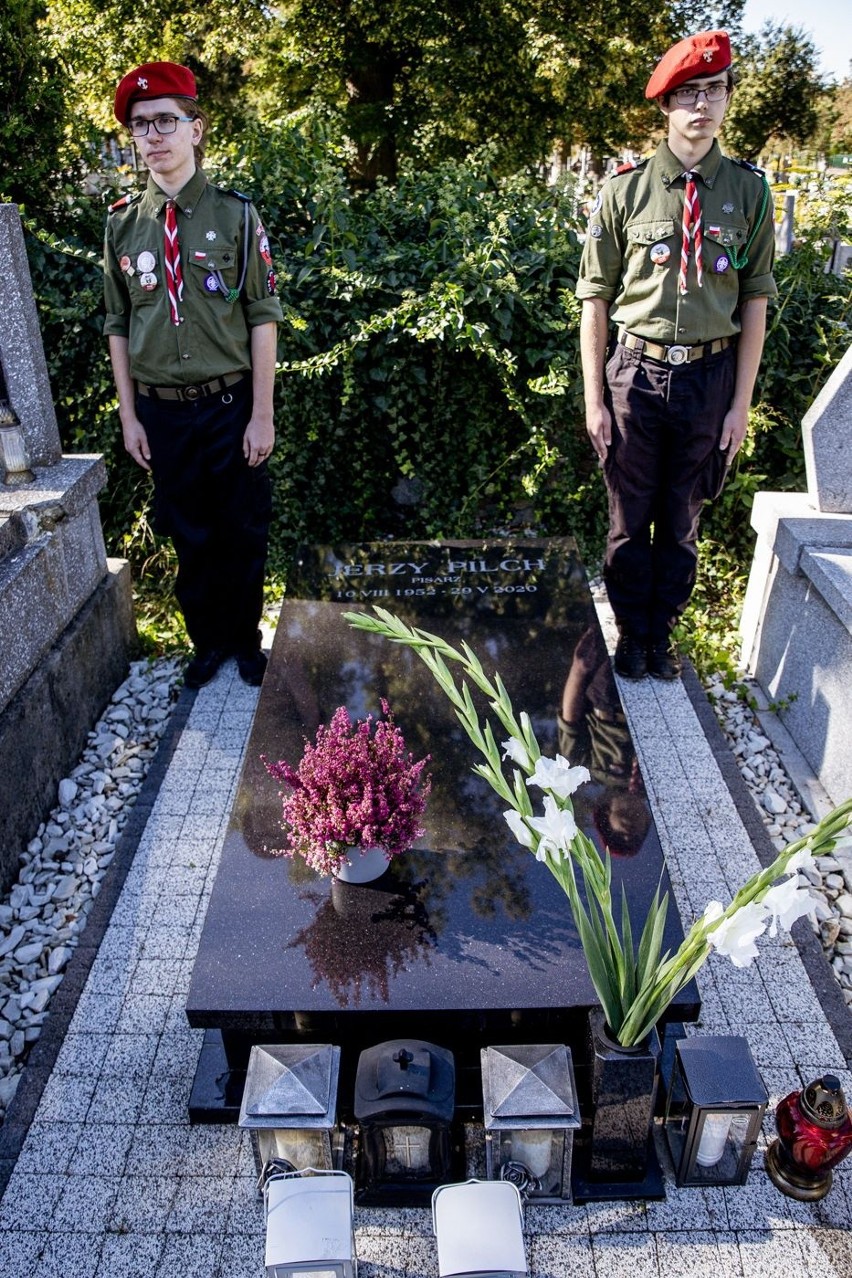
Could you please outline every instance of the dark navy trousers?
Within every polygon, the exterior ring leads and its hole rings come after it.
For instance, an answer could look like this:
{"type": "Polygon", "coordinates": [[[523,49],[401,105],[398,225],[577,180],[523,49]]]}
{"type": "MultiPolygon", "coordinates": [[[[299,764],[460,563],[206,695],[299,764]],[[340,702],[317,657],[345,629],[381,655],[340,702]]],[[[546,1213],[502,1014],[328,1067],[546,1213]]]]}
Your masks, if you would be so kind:
{"type": "Polygon", "coordinates": [[[154,485],[154,525],[157,531],[171,537],[179,560],[175,591],[192,641],[197,650],[254,650],[263,606],[263,589],[271,508],[271,486],[266,463],[251,469],[243,455],[243,436],[253,408],[250,376],[224,391],[187,403],[137,395],[136,412],[148,436],[154,485]]]}
{"type": "Polygon", "coordinates": [[[728,457],[718,448],[723,422],[733,397],[736,359],[735,346],[690,364],[672,367],[615,344],[606,363],[605,400],[613,419],[613,438],[604,466],[609,502],[609,530],[603,575],[617,623],[641,638],[660,639],[667,636],[685,608],[696,582],[698,523],[703,503],[716,497],[724,485],[728,457]]]}

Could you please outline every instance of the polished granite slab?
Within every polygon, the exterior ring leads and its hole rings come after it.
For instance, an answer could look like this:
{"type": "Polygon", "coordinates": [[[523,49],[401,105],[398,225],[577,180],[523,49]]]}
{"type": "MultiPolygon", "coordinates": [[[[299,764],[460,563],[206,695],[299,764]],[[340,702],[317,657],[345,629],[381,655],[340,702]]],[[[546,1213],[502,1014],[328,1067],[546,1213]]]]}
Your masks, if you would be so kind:
{"type": "MultiPolygon", "coordinates": [[[[220,1031],[229,1068],[242,1068],[252,1042],[308,1039],[342,1045],[344,1085],[363,1046],[409,1033],[448,1046],[474,1069],[480,1045],[504,1041],[565,1041],[582,1055],[586,1009],[596,1001],[566,899],[546,868],[515,843],[502,816],[504,805],[471,769],[477,757],[444,695],[413,652],[348,626],[342,613],[377,603],[457,644],[466,639],[489,669],[500,671],[517,711],[528,711],[545,754],[560,751],[590,768],[593,779],[574,796],[578,825],[614,853],[615,891],[623,881],[637,930],[658,882],[668,885],[662,853],[581,562],[572,540],[455,543],[395,543],[305,550],[281,613],[188,995],[187,1015],[191,1025],[220,1031]],[[273,855],[281,843],[279,786],[264,769],[261,756],[298,763],[305,740],[343,704],[354,718],[379,711],[381,697],[387,699],[414,755],[432,754],[433,787],[421,841],[372,886],[354,886],[320,878],[300,861],[273,855]]],[[[693,1019],[699,1008],[694,984],[673,1002],[668,1019],[693,1019]]],[[[667,945],[676,946],[683,933],[672,901],[667,924],[667,945]]]]}

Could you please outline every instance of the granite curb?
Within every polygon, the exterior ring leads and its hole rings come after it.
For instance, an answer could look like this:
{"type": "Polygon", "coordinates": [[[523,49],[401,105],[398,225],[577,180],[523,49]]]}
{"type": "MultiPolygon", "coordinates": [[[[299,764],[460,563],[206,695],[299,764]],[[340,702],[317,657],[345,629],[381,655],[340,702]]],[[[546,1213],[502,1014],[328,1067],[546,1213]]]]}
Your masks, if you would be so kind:
{"type": "Polygon", "coordinates": [[[56,1061],[102,940],[108,926],[181,735],[197,695],[194,690],[182,688],[143,784],[116,845],[115,854],[102,882],[101,890],[95,901],[78,945],[64,972],[63,979],[51,1001],[49,1014],[39,1038],[34,1044],[15,1096],[0,1129],[0,1200],[3,1195],[56,1061]]]}

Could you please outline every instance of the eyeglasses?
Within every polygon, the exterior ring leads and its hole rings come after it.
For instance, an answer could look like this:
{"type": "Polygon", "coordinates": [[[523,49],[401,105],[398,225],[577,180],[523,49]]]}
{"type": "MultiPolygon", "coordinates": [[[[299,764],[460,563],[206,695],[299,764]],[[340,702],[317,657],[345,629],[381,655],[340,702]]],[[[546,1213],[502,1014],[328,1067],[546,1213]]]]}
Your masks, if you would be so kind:
{"type": "Polygon", "coordinates": [[[727,96],[729,89],[726,81],[717,81],[701,88],[693,87],[685,87],[674,91],[673,95],[679,106],[691,106],[695,104],[699,95],[703,93],[707,102],[718,101],[727,96]]]}
{"type": "Polygon", "coordinates": [[[156,132],[161,135],[171,134],[176,131],[178,122],[191,122],[195,117],[177,116],[170,114],[160,114],[149,120],[142,117],[135,117],[128,122],[129,131],[133,137],[143,137],[148,135],[150,125],[154,126],[156,132]]]}

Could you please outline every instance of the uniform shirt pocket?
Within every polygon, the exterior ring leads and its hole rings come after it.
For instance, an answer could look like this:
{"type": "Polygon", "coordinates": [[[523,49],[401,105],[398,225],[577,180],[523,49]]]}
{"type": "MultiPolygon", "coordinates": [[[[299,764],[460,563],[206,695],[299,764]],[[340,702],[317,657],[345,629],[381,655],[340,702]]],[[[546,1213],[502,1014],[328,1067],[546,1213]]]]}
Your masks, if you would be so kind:
{"type": "Polygon", "coordinates": [[[119,267],[126,281],[132,307],[151,305],[157,302],[165,282],[165,273],[161,250],[161,245],[149,248],[135,248],[131,251],[119,254],[119,267]]]}
{"type": "Polygon", "coordinates": [[[709,218],[705,222],[704,232],[707,237],[724,247],[742,248],[745,244],[748,236],[748,227],[745,221],[734,221],[729,217],[720,222],[709,218]]]}
{"type": "Polygon", "coordinates": [[[211,296],[222,292],[220,279],[226,290],[236,287],[236,255],[231,249],[217,252],[207,252],[197,251],[190,254],[189,261],[193,268],[190,275],[194,289],[211,296]]]}
{"type": "Polygon", "coordinates": [[[663,218],[652,221],[643,220],[630,222],[626,228],[627,244],[641,246],[652,246],[656,243],[668,240],[674,237],[675,231],[674,219],[663,218]]]}
{"type": "Polygon", "coordinates": [[[679,230],[673,218],[659,218],[652,221],[645,219],[632,221],[625,228],[627,244],[624,283],[628,293],[638,285],[644,296],[649,285],[655,292],[662,282],[661,274],[666,274],[677,261],[679,253],[679,230]]]}

